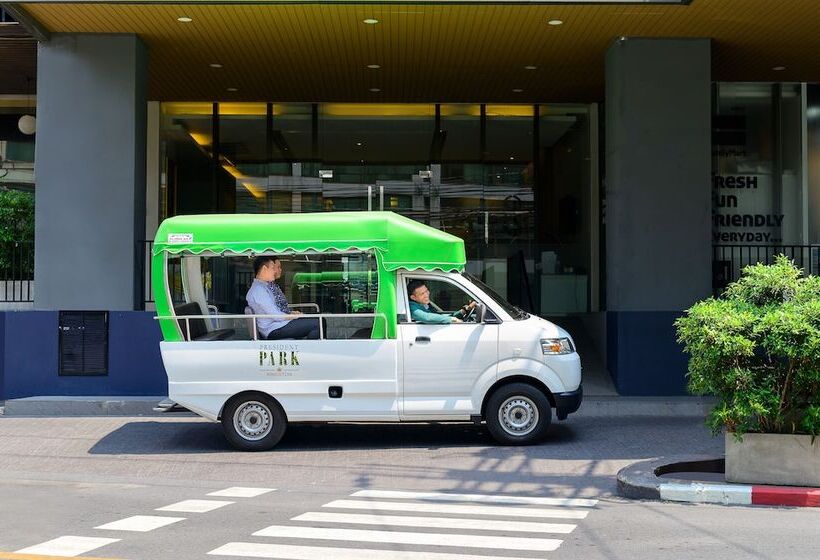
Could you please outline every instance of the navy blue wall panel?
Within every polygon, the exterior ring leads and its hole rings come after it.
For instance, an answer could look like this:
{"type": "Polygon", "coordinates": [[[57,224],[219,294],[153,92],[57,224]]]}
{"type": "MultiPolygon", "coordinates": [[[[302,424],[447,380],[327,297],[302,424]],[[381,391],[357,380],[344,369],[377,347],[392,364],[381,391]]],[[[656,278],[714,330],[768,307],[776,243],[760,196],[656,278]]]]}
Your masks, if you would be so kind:
{"type": "Polygon", "coordinates": [[[619,394],[634,396],[663,396],[686,395],[686,377],[688,358],[683,352],[682,346],[677,343],[674,322],[682,314],[679,312],[607,312],[608,355],[607,363],[619,394]]]}
{"type": "Polygon", "coordinates": [[[167,395],[167,379],[159,352],[160,330],[151,312],[132,311],[110,312],[108,376],[58,376],[58,311],[4,312],[5,332],[3,354],[6,399],[39,396],[63,395],[70,396],[145,396],[167,395]]]}

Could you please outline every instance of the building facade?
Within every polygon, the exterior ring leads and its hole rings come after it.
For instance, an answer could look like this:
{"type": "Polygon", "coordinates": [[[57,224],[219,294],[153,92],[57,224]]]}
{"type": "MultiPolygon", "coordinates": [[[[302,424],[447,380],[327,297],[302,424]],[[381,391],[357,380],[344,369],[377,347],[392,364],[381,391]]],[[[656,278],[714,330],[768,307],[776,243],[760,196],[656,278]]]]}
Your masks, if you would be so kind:
{"type": "MultiPolygon", "coordinates": [[[[515,3],[356,3],[56,2],[6,2],[2,33],[13,34],[27,47],[0,59],[17,78],[0,86],[0,185],[34,195],[33,240],[5,238],[0,319],[0,400],[38,395],[162,395],[165,379],[158,351],[159,331],[153,319],[147,256],[160,219],[182,213],[273,213],[392,210],[464,238],[469,269],[518,306],[566,326],[579,341],[587,370],[597,389],[627,395],[673,395],[685,392],[686,359],[675,339],[673,320],[694,302],[717,292],[746,265],[785,252],[812,274],[820,262],[820,68],[810,0],[772,10],[765,0],[728,0],[515,3]],[[36,134],[24,134],[23,115],[36,113],[36,134]]],[[[214,264],[205,268],[209,302],[224,312],[241,313],[249,263],[214,264]]]]}

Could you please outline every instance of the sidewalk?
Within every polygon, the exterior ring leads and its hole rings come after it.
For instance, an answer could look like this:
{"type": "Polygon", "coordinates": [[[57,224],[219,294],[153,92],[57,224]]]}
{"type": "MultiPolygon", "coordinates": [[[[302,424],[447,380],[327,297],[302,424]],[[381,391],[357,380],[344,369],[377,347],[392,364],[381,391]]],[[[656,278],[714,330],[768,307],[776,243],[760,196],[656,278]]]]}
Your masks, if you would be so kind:
{"type": "MultiPolygon", "coordinates": [[[[161,416],[166,413],[153,411],[159,402],[165,400],[167,396],[143,396],[139,397],[127,396],[39,396],[5,401],[4,415],[10,417],[87,416],[161,416]]],[[[575,417],[595,418],[602,417],[703,417],[713,404],[713,399],[696,397],[631,397],[609,396],[586,396],[578,412],[570,416],[570,420],[575,417]]]]}

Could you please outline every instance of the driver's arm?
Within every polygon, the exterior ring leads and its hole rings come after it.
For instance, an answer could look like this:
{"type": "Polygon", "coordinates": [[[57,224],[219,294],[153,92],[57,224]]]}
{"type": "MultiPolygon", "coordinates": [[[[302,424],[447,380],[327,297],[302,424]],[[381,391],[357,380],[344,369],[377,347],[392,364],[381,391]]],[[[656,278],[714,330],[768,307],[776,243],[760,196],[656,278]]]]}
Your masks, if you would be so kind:
{"type": "Polygon", "coordinates": [[[420,307],[412,310],[411,315],[415,322],[426,324],[448,324],[452,322],[453,316],[426,311],[420,307]]]}

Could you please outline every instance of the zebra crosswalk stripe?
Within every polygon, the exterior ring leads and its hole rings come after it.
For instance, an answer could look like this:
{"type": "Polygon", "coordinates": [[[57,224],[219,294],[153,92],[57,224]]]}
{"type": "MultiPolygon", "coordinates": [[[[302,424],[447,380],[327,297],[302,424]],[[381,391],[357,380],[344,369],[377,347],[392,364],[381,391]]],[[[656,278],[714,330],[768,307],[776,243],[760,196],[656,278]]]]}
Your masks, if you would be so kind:
{"type": "Polygon", "coordinates": [[[81,555],[106,545],[121,541],[120,539],[114,538],[86,537],[82,536],[62,536],[55,539],[22,549],[18,550],[15,554],[52,556],[73,557],[81,555]]]}
{"type": "Polygon", "coordinates": [[[470,494],[427,492],[389,491],[375,490],[363,490],[351,494],[352,497],[361,498],[392,499],[411,499],[425,501],[464,502],[502,504],[584,507],[592,507],[597,504],[597,500],[593,499],[518,496],[502,495],[470,494]]]}
{"type": "Polygon", "coordinates": [[[335,560],[417,560],[421,559],[428,560],[533,560],[531,559],[504,556],[503,559],[485,555],[477,555],[408,551],[399,551],[379,549],[337,548],[285,545],[238,542],[231,542],[209,552],[208,555],[295,560],[326,560],[331,557],[335,560]]]}
{"type": "Polygon", "coordinates": [[[556,550],[563,541],[555,539],[492,536],[469,534],[431,533],[325,528],[273,525],[252,534],[258,537],[273,537],[365,542],[389,544],[404,544],[434,546],[448,546],[464,548],[476,548],[546,552],[556,550]]]}
{"type": "Polygon", "coordinates": [[[495,519],[478,519],[435,517],[357,514],[322,512],[309,512],[292,518],[291,521],[308,522],[355,524],[386,526],[417,527],[445,529],[474,530],[509,532],[550,533],[569,534],[576,528],[576,524],[547,523],[520,521],[503,521],[495,519]]]}
{"type": "Polygon", "coordinates": [[[446,514],[481,515],[516,517],[554,518],[563,519],[585,519],[589,511],[580,511],[568,509],[552,509],[506,506],[508,507],[494,506],[460,505],[452,504],[432,503],[394,502],[360,500],[336,500],[321,506],[326,508],[387,511],[418,512],[446,514]]]}

